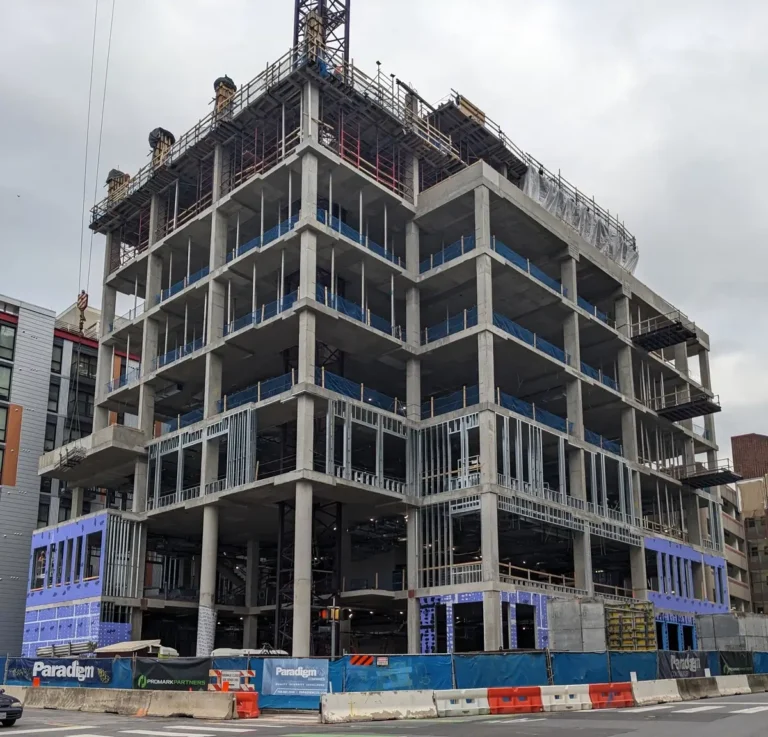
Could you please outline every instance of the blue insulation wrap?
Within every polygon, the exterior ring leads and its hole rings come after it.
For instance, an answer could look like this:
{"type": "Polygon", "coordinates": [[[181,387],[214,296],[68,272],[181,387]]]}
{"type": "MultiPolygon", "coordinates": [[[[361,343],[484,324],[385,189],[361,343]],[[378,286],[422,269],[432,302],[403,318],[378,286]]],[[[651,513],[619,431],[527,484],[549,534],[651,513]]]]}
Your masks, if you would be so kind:
{"type": "Polygon", "coordinates": [[[586,653],[570,653],[558,652],[551,655],[552,661],[553,680],[555,685],[581,684],[588,683],[603,683],[610,682],[610,677],[608,669],[608,652],[586,653]]]}
{"type": "Polygon", "coordinates": [[[460,689],[495,687],[539,686],[548,684],[546,658],[545,653],[511,653],[501,654],[454,655],[456,687],[460,689]]]}
{"type": "Polygon", "coordinates": [[[753,652],[754,664],[754,673],[759,674],[768,674],[768,652],[753,652]]]}
{"type": "Polygon", "coordinates": [[[630,673],[635,672],[638,681],[647,680],[653,680],[657,678],[657,655],[655,650],[650,652],[609,652],[610,668],[610,682],[630,682],[630,673]]]}
{"type": "Polygon", "coordinates": [[[344,690],[349,692],[407,690],[411,689],[442,690],[452,689],[451,655],[400,656],[389,655],[387,665],[354,666],[350,664],[348,656],[344,660],[345,686],[344,690]]]}
{"type": "Polygon", "coordinates": [[[708,666],[710,670],[712,676],[718,676],[722,675],[721,671],[720,662],[720,656],[718,651],[711,651],[707,653],[708,658],[708,666]]]}

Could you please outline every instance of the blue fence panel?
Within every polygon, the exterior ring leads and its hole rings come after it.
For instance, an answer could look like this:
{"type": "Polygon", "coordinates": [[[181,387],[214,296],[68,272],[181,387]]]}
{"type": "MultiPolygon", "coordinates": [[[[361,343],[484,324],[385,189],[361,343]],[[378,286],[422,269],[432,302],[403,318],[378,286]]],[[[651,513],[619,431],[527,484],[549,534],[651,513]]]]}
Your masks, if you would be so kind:
{"type": "Polygon", "coordinates": [[[554,685],[593,683],[602,683],[611,682],[608,668],[608,652],[578,653],[570,653],[558,652],[551,654],[554,685]]]}
{"type": "Polygon", "coordinates": [[[507,654],[493,654],[459,655],[454,656],[454,665],[456,688],[516,687],[521,686],[539,686],[548,684],[546,657],[544,653],[511,653],[507,654]]]}
{"type": "Polygon", "coordinates": [[[329,691],[333,693],[339,693],[344,691],[346,657],[329,662],[329,691]]]}
{"type": "Polygon", "coordinates": [[[417,689],[452,689],[451,655],[431,655],[423,656],[391,655],[388,658],[388,665],[358,666],[350,665],[349,658],[345,658],[345,692],[402,690],[417,689]]]}
{"type": "Polygon", "coordinates": [[[610,668],[610,681],[615,682],[630,682],[630,673],[635,672],[638,680],[653,680],[657,678],[657,652],[609,652],[610,668]]]}
{"type": "Polygon", "coordinates": [[[756,674],[768,674],[768,652],[753,652],[754,672],[756,674]]]}
{"type": "Polygon", "coordinates": [[[285,696],[267,695],[263,694],[262,686],[263,678],[263,665],[265,658],[248,658],[249,669],[254,671],[254,676],[251,680],[259,694],[259,707],[265,709],[308,710],[319,710],[320,696],[285,696]]]}
{"type": "Polygon", "coordinates": [[[133,689],[133,677],[132,660],[124,658],[116,658],[112,663],[112,680],[108,687],[123,689],[133,689]]]}
{"type": "Polygon", "coordinates": [[[721,672],[719,652],[717,651],[711,651],[707,653],[708,659],[708,666],[710,670],[712,676],[720,676],[721,672]]]}
{"type": "Polygon", "coordinates": [[[129,660],[127,674],[119,659],[78,658],[74,659],[53,658],[45,659],[13,658],[8,658],[6,683],[10,685],[31,686],[34,677],[40,677],[40,685],[44,687],[97,688],[131,688],[132,679],[129,660]]]}
{"type": "Polygon", "coordinates": [[[6,669],[7,658],[6,656],[2,656],[1,658],[0,656],[0,674],[2,674],[2,676],[0,676],[4,679],[0,682],[4,682],[5,671],[6,669]]]}

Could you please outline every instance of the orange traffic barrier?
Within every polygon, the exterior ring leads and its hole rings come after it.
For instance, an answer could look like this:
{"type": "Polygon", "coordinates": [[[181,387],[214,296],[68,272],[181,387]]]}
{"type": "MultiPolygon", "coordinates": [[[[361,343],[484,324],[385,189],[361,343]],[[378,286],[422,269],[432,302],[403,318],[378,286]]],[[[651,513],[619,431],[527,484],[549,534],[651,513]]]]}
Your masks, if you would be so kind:
{"type": "Polygon", "coordinates": [[[258,705],[258,693],[254,692],[239,692],[235,694],[236,698],[236,708],[238,719],[246,719],[257,718],[261,715],[258,705]]]}
{"type": "Polygon", "coordinates": [[[487,688],[488,700],[491,714],[513,714],[538,713],[543,711],[543,707],[540,687],[515,687],[513,688],[487,688]]]}
{"type": "Polygon", "coordinates": [[[619,683],[590,684],[589,688],[590,700],[591,700],[593,709],[618,708],[630,707],[635,705],[631,682],[619,683]]]}

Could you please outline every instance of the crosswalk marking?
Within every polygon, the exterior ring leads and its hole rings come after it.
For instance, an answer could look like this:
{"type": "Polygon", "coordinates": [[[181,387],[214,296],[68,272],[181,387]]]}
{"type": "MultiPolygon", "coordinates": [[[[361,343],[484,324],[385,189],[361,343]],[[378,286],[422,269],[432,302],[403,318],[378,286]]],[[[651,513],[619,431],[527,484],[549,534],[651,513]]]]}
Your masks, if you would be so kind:
{"type": "Polygon", "coordinates": [[[253,730],[249,729],[228,727],[208,726],[195,726],[175,725],[171,725],[165,728],[167,729],[174,730],[187,730],[205,732],[227,733],[236,734],[247,734],[252,732],[253,730]]]}
{"type": "MultiPolygon", "coordinates": [[[[71,732],[75,732],[79,730],[85,730],[93,728],[92,726],[84,725],[74,725],[76,726],[56,727],[46,728],[24,729],[19,730],[15,728],[8,732],[9,734],[18,735],[22,735],[26,734],[35,735],[67,731],[71,732]]],[[[75,735],[71,735],[70,737],[75,737],[75,735]]]]}
{"type": "Polygon", "coordinates": [[[701,706],[683,709],[678,709],[671,713],[678,714],[689,714],[702,712],[714,710],[719,709],[724,707],[721,705],[713,705],[709,706],[701,706]]]}
{"type": "Polygon", "coordinates": [[[176,732],[145,730],[124,730],[120,732],[120,734],[143,735],[147,737],[170,737],[170,735],[174,735],[176,737],[215,737],[215,734],[208,732],[203,733],[197,732],[176,732]]]}
{"type": "Polygon", "coordinates": [[[652,705],[648,706],[634,707],[626,709],[627,712],[632,713],[643,713],[653,711],[664,710],[674,708],[675,704],[661,704],[657,705],[652,705]]]}
{"type": "Polygon", "coordinates": [[[730,713],[735,714],[754,714],[759,713],[764,711],[768,711],[768,706],[756,706],[751,708],[739,709],[731,711],[730,713]]]}

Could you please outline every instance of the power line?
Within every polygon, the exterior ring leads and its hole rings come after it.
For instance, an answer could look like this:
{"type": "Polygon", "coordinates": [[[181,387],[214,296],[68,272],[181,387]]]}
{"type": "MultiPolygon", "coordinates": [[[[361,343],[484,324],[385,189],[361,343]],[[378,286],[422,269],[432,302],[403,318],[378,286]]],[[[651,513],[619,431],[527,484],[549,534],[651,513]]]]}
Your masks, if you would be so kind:
{"type": "Polygon", "coordinates": [[[97,32],[98,6],[98,0],[96,0],[95,5],[90,72],[88,101],[87,112],[83,177],[83,191],[81,211],[80,248],[78,282],[78,294],[81,290],[82,278],[83,255],[84,235],[84,213],[86,205],[87,175],[91,107],[92,101],[93,78],[95,62],[95,51],[97,32]]]}
{"type": "MultiPolygon", "coordinates": [[[[96,162],[93,200],[95,205],[98,193],[98,180],[102,145],[105,108],[111,51],[111,47],[115,12],[116,0],[112,0],[107,50],[105,66],[105,74],[102,98],[102,104],[96,162]]],[[[91,231],[90,239],[87,278],[86,279],[86,292],[89,292],[89,286],[91,271],[93,244],[95,233],[91,231]]]]}

